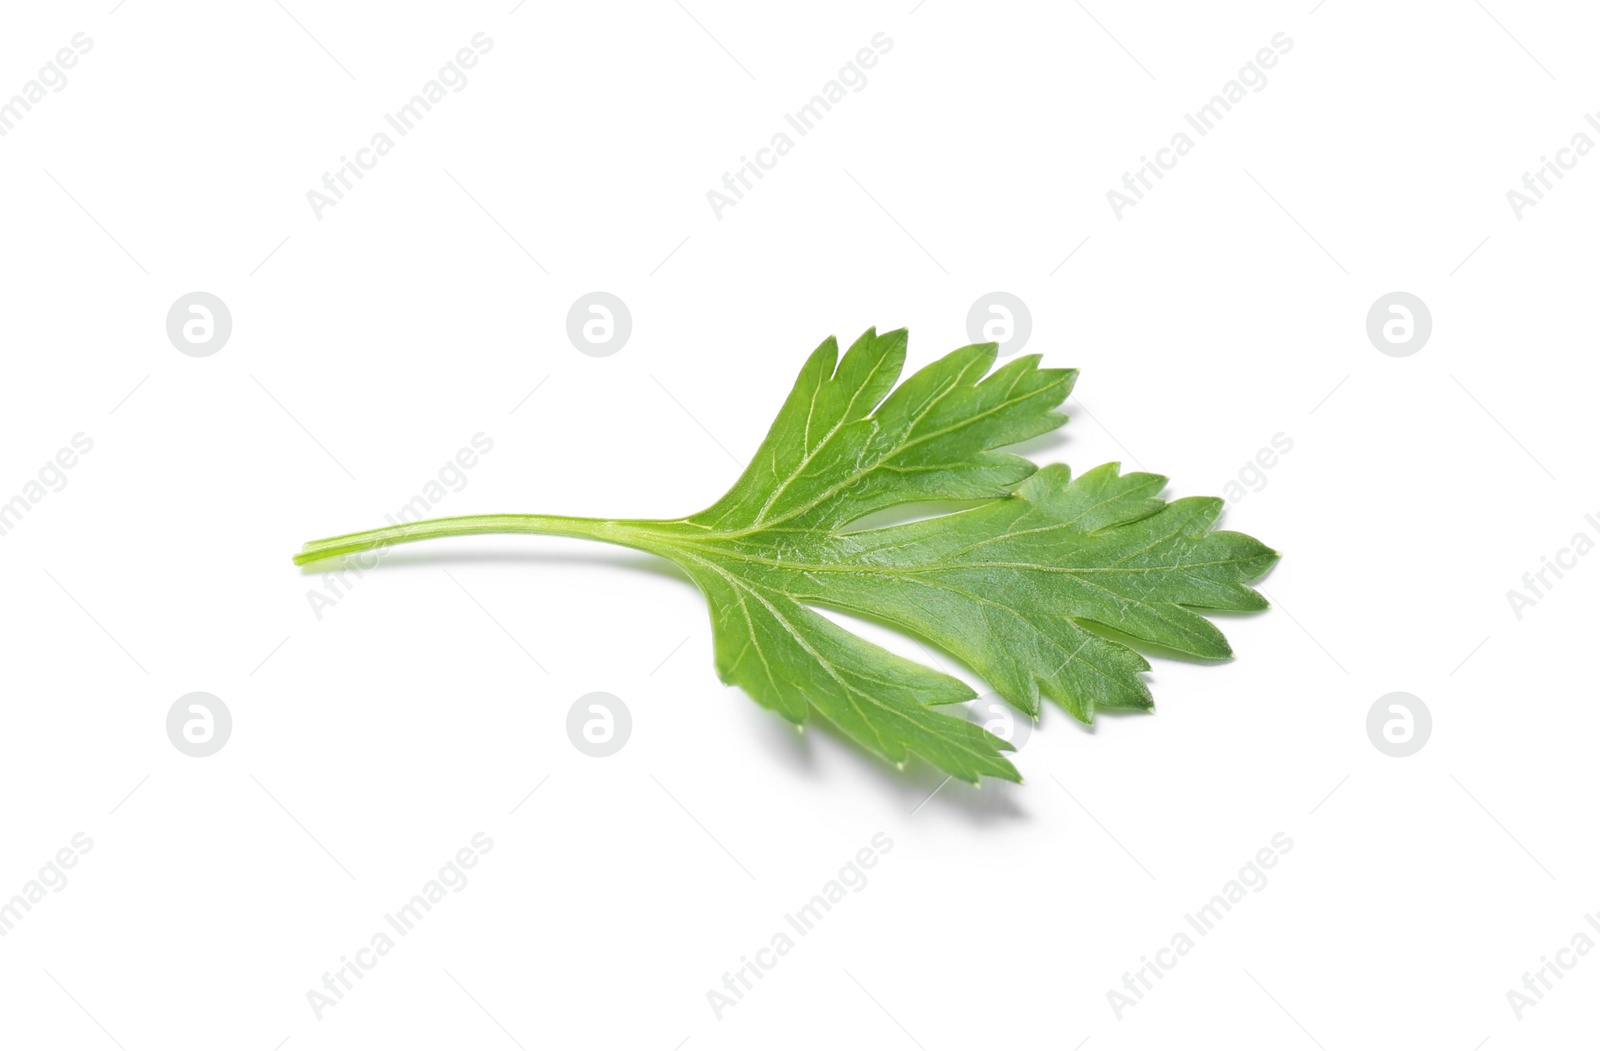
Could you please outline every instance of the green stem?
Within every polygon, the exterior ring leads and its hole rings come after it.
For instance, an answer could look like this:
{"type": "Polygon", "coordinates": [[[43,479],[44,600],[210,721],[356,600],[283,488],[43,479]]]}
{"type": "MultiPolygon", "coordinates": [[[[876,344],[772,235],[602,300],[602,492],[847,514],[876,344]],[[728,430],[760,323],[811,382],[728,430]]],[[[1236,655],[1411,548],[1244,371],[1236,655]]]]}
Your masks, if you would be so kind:
{"type": "Polygon", "coordinates": [[[427,539],[488,534],[530,534],[574,537],[622,545],[659,553],[659,540],[644,522],[543,515],[502,514],[448,517],[401,524],[307,542],[293,560],[299,565],[427,539]]]}

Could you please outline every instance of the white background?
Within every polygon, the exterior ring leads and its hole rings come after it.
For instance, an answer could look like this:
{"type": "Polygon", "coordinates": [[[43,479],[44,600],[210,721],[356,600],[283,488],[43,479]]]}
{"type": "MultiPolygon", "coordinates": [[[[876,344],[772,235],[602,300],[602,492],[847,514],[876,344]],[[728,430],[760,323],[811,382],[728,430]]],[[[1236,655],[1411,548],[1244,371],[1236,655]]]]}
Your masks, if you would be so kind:
{"type": "MultiPolygon", "coordinates": [[[[17,90],[79,31],[93,48],[0,142],[5,382],[0,385],[0,502],[82,431],[95,446],[0,542],[6,693],[0,784],[0,898],[16,894],[79,831],[94,847],[0,942],[5,1043],[70,1048],[614,1047],[1159,1048],[1213,1041],[1260,1048],[1546,1048],[1592,1039],[1600,954],[1587,956],[1519,1022],[1506,996],[1600,911],[1593,830],[1594,630],[1600,556],[1581,562],[1519,621],[1505,595],[1600,512],[1594,457],[1593,253],[1600,161],[1586,158],[1519,220],[1505,194],[1578,132],[1600,99],[1584,5],[1330,0],[1322,4],[898,3],[341,4],[106,0],[10,7],[0,38],[0,97],[17,90]],[[1032,452],[1084,469],[1111,459],[1170,476],[1170,495],[1217,494],[1280,431],[1294,446],[1225,520],[1286,553],[1264,586],[1275,609],[1223,623],[1240,659],[1220,667],[1154,660],[1155,715],[1103,718],[1091,733],[1050,708],[1017,759],[1027,784],[946,785],[926,766],[898,774],[819,728],[800,737],[714,677],[703,598],[669,566],[570,540],[487,538],[405,548],[316,617],[307,594],[328,584],[288,562],[302,540],[383,524],[480,431],[495,445],[437,511],[681,515],[714,500],[764,433],[805,353],[827,335],[909,326],[913,368],[965,342],[968,306],[998,288],[1030,304],[1030,352],[1083,369],[1067,428],[1032,452]],[[480,830],[495,843],[471,877],[318,1021],[306,996],[480,830]],[[494,43],[469,77],[320,220],[305,196],[479,31],[494,43]],[[880,831],[895,845],[854,892],[719,1021],[705,996],[880,831]],[[1293,50],[1140,204],[1116,218],[1105,195],[1282,31],[1293,50]],[[893,50],[743,201],[717,219],[705,196],[881,31],[893,50]],[[1280,831],[1294,846],[1246,900],[1119,1020],[1107,996],[1280,831]],[[205,760],[180,754],[164,731],[173,700],[197,689],[223,698],[235,723],[226,747],[205,760]],[[565,336],[568,306],[595,288],[628,302],[634,334],[614,357],[580,355],[565,336]],[[234,332],[214,357],[180,355],[164,331],[168,307],[197,288],[228,303],[234,332]],[[634,733],[613,758],[583,756],[564,731],[573,700],[599,689],[626,701],[634,733]],[[1420,354],[1389,358],[1366,338],[1367,308],[1396,289],[1428,303],[1434,332],[1420,354]],[[1426,701],[1434,734],[1410,759],[1380,754],[1365,732],[1372,702],[1399,689],[1426,701]]],[[[863,627],[873,639],[925,660],[915,643],[863,627]]]]}

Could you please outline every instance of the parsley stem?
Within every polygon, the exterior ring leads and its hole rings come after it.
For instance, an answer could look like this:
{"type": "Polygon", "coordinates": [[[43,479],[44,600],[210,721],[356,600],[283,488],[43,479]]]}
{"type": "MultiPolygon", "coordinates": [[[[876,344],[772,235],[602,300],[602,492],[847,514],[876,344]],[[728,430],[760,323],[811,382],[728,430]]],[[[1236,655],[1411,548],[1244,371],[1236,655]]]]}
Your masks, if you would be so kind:
{"type": "Polygon", "coordinates": [[[650,530],[641,528],[646,523],[550,515],[500,514],[447,517],[400,524],[307,542],[293,560],[299,565],[427,539],[487,534],[530,534],[574,537],[652,550],[648,540],[650,530]]]}

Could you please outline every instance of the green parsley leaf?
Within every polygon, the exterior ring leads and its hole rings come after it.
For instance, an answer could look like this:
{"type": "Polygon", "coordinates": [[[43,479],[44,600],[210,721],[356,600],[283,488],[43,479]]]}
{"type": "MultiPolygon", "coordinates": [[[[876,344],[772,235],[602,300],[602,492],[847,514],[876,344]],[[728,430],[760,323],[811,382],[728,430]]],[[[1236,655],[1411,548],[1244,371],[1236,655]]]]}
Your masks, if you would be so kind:
{"type": "Polygon", "coordinates": [[[826,608],[888,624],[960,658],[1017,709],[1036,719],[1045,696],[1087,724],[1099,710],[1149,710],[1154,702],[1141,675],[1150,665],[1129,643],[1210,660],[1233,656],[1220,630],[1194,610],[1261,611],[1267,602],[1247,585],[1269,571],[1279,554],[1244,534],[1212,530],[1223,504],[1216,498],[1160,499],[1165,477],[1103,465],[1074,478],[1064,464],[1042,468],[1000,449],[1058,428],[1067,418],[1057,410],[1076,380],[1077,370],[1040,368],[1038,355],[1020,357],[995,370],[995,344],[964,346],[897,384],[905,358],[906,333],[868,331],[841,357],[832,337],[813,352],[751,464],[725,496],[703,512],[673,520],[603,520],[540,515],[467,516],[410,523],[308,543],[294,561],[301,564],[422,539],[485,533],[533,533],[575,536],[634,547],[675,561],[703,591],[711,612],[718,676],[798,726],[815,712],[865,749],[901,766],[914,753],[951,775],[976,783],[983,775],[1019,781],[1005,741],[946,707],[975,697],[968,684],[875,646],[814,611],[826,608]],[[904,524],[851,531],[849,525],[876,511],[927,501],[979,501],[968,509],[904,524]]]}

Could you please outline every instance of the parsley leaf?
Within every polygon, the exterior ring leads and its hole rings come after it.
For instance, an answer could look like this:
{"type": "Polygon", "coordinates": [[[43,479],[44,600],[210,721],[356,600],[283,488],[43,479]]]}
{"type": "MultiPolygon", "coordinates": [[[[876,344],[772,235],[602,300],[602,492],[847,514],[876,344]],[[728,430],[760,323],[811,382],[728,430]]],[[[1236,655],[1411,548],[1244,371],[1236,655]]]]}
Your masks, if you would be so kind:
{"type": "Polygon", "coordinates": [[[1220,630],[1194,610],[1265,610],[1265,600],[1247,585],[1270,570],[1279,554],[1246,535],[1212,529],[1223,507],[1219,498],[1160,499],[1165,477],[1103,465],[1074,478],[1065,464],[1043,467],[999,449],[1056,429],[1067,420],[1057,409],[1076,381],[1077,370],[1040,368],[1038,355],[1018,358],[995,370],[995,345],[964,346],[897,384],[905,358],[906,332],[867,332],[841,357],[832,337],[813,352],[751,464],[724,497],[702,512],[674,520],[602,520],[539,515],[468,516],[416,522],[308,543],[294,561],[300,564],[427,538],[486,533],[538,533],[581,537],[629,546],[674,560],[699,586],[710,606],[718,675],[796,725],[815,712],[867,750],[901,766],[915,753],[950,775],[976,783],[983,775],[1019,781],[1005,741],[944,707],[976,696],[964,682],[879,648],[814,611],[828,608],[890,625],[960,658],[1015,707],[1036,718],[1045,696],[1087,724],[1099,710],[1148,710],[1154,703],[1141,675],[1150,666],[1129,642],[1212,660],[1233,656],[1220,630]],[[980,502],[968,509],[904,524],[850,531],[850,524],[887,508],[934,500],[980,502]]]}

